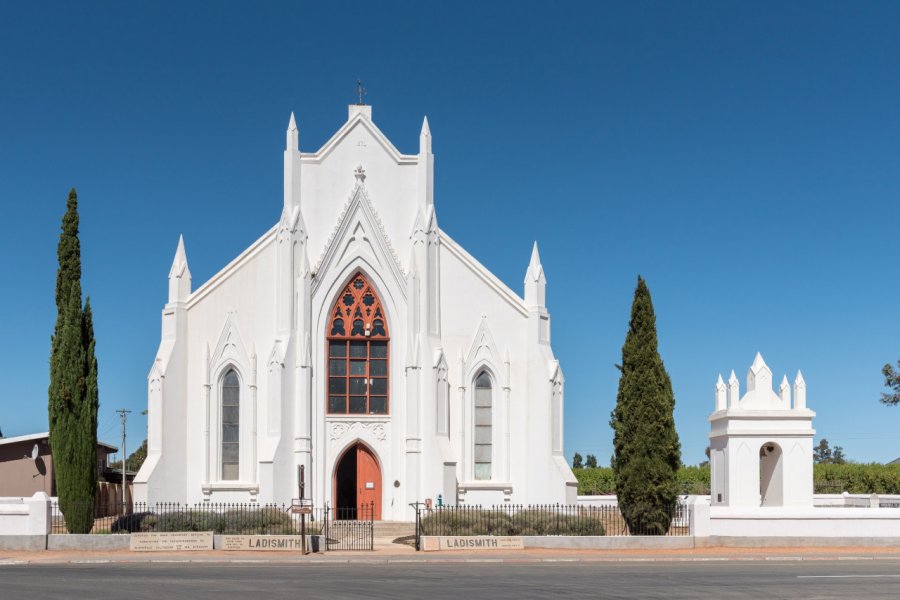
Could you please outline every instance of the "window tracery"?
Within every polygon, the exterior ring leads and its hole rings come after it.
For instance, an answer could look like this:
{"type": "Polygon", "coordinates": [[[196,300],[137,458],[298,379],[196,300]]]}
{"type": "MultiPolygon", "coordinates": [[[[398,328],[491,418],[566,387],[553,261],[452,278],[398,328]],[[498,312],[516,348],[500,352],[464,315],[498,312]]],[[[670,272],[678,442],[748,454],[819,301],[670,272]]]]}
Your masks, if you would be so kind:
{"type": "Polygon", "coordinates": [[[339,296],[332,311],[328,329],[328,414],[389,414],[389,338],[385,312],[376,292],[361,273],[357,273],[339,296]]]}

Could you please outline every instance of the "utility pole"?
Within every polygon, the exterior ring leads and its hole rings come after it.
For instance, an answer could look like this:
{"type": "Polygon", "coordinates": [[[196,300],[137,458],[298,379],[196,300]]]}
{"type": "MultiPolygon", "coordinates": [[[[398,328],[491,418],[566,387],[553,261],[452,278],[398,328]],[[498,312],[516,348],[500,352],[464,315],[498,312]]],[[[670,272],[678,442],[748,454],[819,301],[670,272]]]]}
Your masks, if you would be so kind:
{"type": "Polygon", "coordinates": [[[122,424],[122,463],[121,467],[122,477],[122,513],[123,515],[127,514],[127,488],[126,465],[126,459],[127,455],[126,450],[126,427],[127,415],[132,411],[123,409],[120,409],[116,411],[120,416],[122,424]]]}

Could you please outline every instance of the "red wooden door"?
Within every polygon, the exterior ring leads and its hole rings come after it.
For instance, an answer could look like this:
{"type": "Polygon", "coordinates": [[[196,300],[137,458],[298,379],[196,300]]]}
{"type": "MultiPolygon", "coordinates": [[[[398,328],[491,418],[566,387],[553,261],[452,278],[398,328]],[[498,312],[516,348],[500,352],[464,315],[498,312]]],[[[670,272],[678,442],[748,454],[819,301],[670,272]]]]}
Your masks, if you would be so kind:
{"type": "Polygon", "coordinates": [[[371,517],[375,520],[380,520],[382,491],[382,485],[380,468],[375,457],[369,449],[364,444],[357,444],[357,519],[368,519],[370,506],[373,506],[374,513],[371,517]]]}

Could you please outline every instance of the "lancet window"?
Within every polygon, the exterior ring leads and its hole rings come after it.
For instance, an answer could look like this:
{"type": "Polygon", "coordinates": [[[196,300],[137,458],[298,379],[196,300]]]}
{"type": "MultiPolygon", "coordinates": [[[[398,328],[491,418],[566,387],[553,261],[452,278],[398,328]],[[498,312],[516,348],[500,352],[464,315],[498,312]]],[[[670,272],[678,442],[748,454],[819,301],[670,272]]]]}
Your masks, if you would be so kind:
{"type": "Polygon", "coordinates": [[[475,426],[474,449],[474,476],[476,480],[491,480],[492,474],[492,384],[490,375],[485,371],[481,371],[475,379],[474,392],[474,408],[475,426]]]}
{"type": "Polygon", "coordinates": [[[389,414],[389,346],[390,340],[385,312],[377,293],[361,273],[357,273],[339,296],[331,312],[327,331],[328,349],[328,414],[389,414]]]}
{"type": "Polygon", "coordinates": [[[240,386],[239,379],[234,369],[230,369],[225,375],[222,381],[221,391],[222,413],[221,463],[222,469],[221,480],[239,480],[239,440],[240,386]]]}

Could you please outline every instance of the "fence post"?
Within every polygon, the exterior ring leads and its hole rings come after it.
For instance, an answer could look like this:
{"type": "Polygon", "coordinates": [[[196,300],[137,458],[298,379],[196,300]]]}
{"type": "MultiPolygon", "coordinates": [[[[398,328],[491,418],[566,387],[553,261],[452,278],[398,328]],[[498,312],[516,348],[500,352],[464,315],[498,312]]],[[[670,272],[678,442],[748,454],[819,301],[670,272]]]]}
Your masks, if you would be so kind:
{"type": "Polygon", "coordinates": [[[694,496],[690,502],[686,503],[686,507],[689,511],[689,533],[693,538],[702,537],[709,537],[711,529],[710,510],[710,505],[704,496],[694,496]]]}
{"type": "Polygon", "coordinates": [[[24,499],[28,509],[28,525],[27,530],[29,534],[36,535],[49,535],[51,532],[52,519],[51,518],[51,504],[50,499],[45,492],[37,492],[32,497],[24,499]]]}
{"type": "Polygon", "coordinates": [[[324,543],[323,552],[327,552],[328,548],[329,521],[329,506],[326,501],[324,504],[324,512],[323,510],[324,518],[323,531],[324,539],[324,543]]]}

